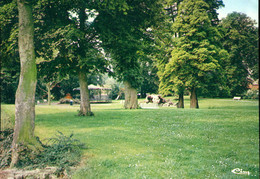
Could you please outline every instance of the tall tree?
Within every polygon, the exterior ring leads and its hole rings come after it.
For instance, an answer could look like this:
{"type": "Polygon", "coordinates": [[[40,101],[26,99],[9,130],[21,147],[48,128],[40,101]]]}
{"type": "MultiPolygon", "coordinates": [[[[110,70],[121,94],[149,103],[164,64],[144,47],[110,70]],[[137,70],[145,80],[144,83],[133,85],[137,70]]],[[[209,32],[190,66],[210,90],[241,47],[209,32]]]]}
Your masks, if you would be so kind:
{"type": "Polygon", "coordinates": [[[227,15],[227,17],[222,20],[220,24],[220,28],[221,26],[224,34],[223,43],[224,48],[228,51],[230,55],[229,64],[225,68],[226,74],[228,81],[227,85],[230,89],[231,94],[232,96],[241,94],[246,91],[251,77],[255,80],[259,79],[259,61],[258,44],[259,40],[258,35],[258,27],[255,26],[257,23],[245,14],[237,12],[232,13],[227,15]]]}
{"type": "Polygon", "coordinates": [[[96,8],[99,14],[95,21],[96,21],[96,26],[99,33],[102,41],[102,45],[107,53],[110,54],[111,59],[114,73],[117,78],[124,83],[125,87],[125,108],[130,109],[134,109],[138,107],[137,98],[137,90],[140,85],[142,81],[140,70],[140,63],[141,59],[138,51],[142,51],[143,43],[147,38],[147,34],[150,34],[147,30],[148,27],[151,26],[152,22],[158,11],[158,1],[154,0],[145,1],[143,0],[132,1],[128,0],[125,0],[120,2],[116,2],[112,1],[108,3],[99,4],[97,8],[96,8]]]}
{"type": "Polygon", "coordinates": [[[34,42],[34,29],[32,13],[32,3],[22,0],[18,0],[19,24],[19,38],[18,36],[19,48],[20,62],[21,66],[20,77],[18,88],[16,93],[15,108],[15,125],[13,141],[12,146],[12,157],[11,166],[15,165],[19,159],[19,152],[18,154],[20,144],[22,144],[35,149],[38,143],[34,135],[35,108],[35,99],[36,77],[37,75],[35,59],[34,42]]]}
{"type": "Polygon", "coordinates": [[[178,37],[178,33],[174,31],[173,32],[172,26],[176,19],[178,13],[178,9],[179,5],[182,1],[183,0],[167,0],[166,2],[165,0],[164,10],[165,10],[161,17],[160,25],[156,27],[153,27],[154,30],[153,30],[155,38],[155,42],[157,50],[156,50],[154,54],[156,63],[158,70],[157,74],[160,80],[159,89],[159,93],[163,95],[163,96],[172,95],[178,95],[179,97],[177,108],[184,108],[184,101],[183,97],[184,89],[180,88],[174,88],[171,81],[171,83],[167,83],[167,81],[165,81],[164,72],[165,74],[165,68],[168,63],[170,58],[172,57],[171,53],[175,45],[175,38],[178,37]]]}
{"type": "Polygon", "coordinates": [[[207,84],[220,72],[220,67],[219,60],[223,60],[227,54],[218,44],[219,37],[220,35],[216,27],[212,25],[210,16],[208,13],[209,5],[202,0],[196,1],[191,1],[185,0],[179,5],[178,14],[173,26],[174,31],[178,33],[179,37],[175,39],[176,43],[171,55],[173,55],[165,67],[165,71],[163,75],[162,85],[166,86],[172,90],[181,91],[187,88],[190,92],[190,108],[199,108],[197,96],[198,89],[207,88],[207,84]],[[172,89],[169,85],[173,85],[172,89]]]}
{"type": "MultiPolygon", "coordinates": [[[[156,58],[158,71],[158,75],[160,80],[159,92],[164,95],[170,95],[174,94],[179,96],[179,101],[177,107],[183,108],[184,106],[183,94],[185,89],[184,87],[178,86],[181,84],[176,84],[177,89],[173,87],[173,81],[167,84],[164,78],[165,67],[171,57],[171,52],[175,46],[176,40],[181,34],[175,29],[171,28],[173,24],[176,20],[180,6],[184,0],[165,0],[164,4],[165,14],[161,20],[161,25],[157,28],[155,28],[156,45],[160,52],[156,54],[156,58]]],[[[203,0],[208,4],[207,13],[211,22],[212,26],[216,26],[219,22],[216,10],[224,5],[222,0],[203,0]]]]}
{"type": "Polygon", "coordinates": [[[79,115],[87,116],[92,114],[90,106],[88,87],[88,76],[95,71],[106,71],[106,62],[99,46],[100,42],[98,39],[98,35],[93,27],[93,23],[90,19],[95,16],[95,12],[89,7],[88,2],[80,0],[76,0],[73,5],[72,3],[60,1],[47,1],[43,3],[38,3],[38,17],[40,17],[38,23],[40,27],[38,32],[39,36],[39,55],[44,55],[46,59],[46,62],[42,63],[42,66],[48,65],[62,76],[69,74],[78,76],[81,92],[81,101],[79,115]],[[55,60],[50,62],[50,55],[54,49],[58,51],[55,60]],[[47,52],[49,48],[50,53],[42,53],[42,51],[47,52]]]}

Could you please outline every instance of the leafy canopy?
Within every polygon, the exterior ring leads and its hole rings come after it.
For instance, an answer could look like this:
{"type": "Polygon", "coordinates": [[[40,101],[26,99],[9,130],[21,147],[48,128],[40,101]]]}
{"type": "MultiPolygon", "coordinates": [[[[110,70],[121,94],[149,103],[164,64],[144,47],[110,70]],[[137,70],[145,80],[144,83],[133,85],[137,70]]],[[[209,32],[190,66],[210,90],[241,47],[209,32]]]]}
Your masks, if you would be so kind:
{"type": "Polygon", "coordinates": [[[194,88],[199,89],[206,89],[209,83],[219,74],[221,68],[219,61],[224,58],[227,54],[217,43],[220,38],[220,34],[217,29],[217,28],[212,25],[210,16],[207,10],[211,7],[203,0],[193,1],[184,0],[180,5],[178,9],[178,15],[172,27],[173,31],[177,32],[179,37],[174,39],[175,46],[171,53],[171,57],[168,63],[166,64],[165,69],[161,78],[160,91],[163,94],[168,94],[174,91],[177,93],[182,92],[186,87],[189,91],[194,88]]]}

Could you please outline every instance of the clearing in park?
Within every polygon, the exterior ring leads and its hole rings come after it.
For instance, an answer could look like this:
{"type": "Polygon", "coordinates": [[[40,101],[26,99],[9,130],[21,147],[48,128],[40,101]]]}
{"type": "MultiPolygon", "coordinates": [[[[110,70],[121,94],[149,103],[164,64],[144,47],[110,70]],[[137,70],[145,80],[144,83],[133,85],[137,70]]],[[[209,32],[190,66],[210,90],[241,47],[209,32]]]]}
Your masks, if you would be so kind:
{"type": "MultiPolygon", "coordinates": [[[[92,104],[92,108],[95,115],[87,118],[76,116],[79,105],[36,105],[36,123],[35,133],[42,141],[53,136],[59,131],[66,135],[73,133],[75,138],[86,144],[87,148],[83,150],[83,156],[81,164],[72,175],[72,178],[108,178],[235,178],[240,176],[248,178],[259,178],[259,104],[257,100],[208,99],[200,99],[200,109],[189,109],[189,106],[185,106],[185,109],[178,109],[175,107],[161,107],[158,109],[147,109],[127,110],[123,109],[123,104],[119,101],[115,101],[105,104],[92,104]]],[[[10,114],[14,111],[14,105],[2,105],[2,110],[10,114]]],[[[185,98],[185,104],[189,104],[188,98],[185,98]]]]}

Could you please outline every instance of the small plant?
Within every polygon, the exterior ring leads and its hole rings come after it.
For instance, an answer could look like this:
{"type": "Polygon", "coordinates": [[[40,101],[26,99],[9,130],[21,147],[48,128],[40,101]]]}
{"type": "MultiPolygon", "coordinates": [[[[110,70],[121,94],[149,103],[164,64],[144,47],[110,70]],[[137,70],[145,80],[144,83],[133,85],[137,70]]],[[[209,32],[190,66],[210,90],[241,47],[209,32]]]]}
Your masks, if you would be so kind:
{"type": "Polygon", "coordinates": [[[84,148],[84,144],[82,142],[81,144],[79,140],[73,138],[73,134],[66,136],[61,132],[58,131],[58,135],[55,137],[48,139],[48,143],[44,151],[43,151],[38,159],[39,160],[39,164],[43,165],[54,166],[58,166],[56,173],[61,173],[66,170],[67,171],[69,171],[69,168],[78,164],[81,158],[81,151],[80,149],[84,148]]]}
{"type": "MultiPolygon", "coordinates": [[[[37,138],[44,148],[43,151],[33,151],[27,147],[21,145],[20,147],[18,164],[17,162],[16,167],[18,168],[29,169],[40,168],[44,168],[48,166],[57,167],[56,174],[60,176],[65,172],[69,173],[71,167],[76,165],[80,162],[82,153],[81,154],[81,150],[85,145],[78,140],[73,138],[73,134],[66,136],[61,132],[58,131],[58,134],[54,137],[49,139],[46,145],[42,144],[39,140],[39,138],[37,138]]],[[[7,130],[9,131],[2,132],[0,142],[0,168],[5,168],[9,166],[11,162],[11,147],[13,136],[13,130],[7,130]]]]}
{"type": "Polygon", "coordinates": [[[5,168],[9,166],[11,162],[11,146],[13,138],[13,130],[11,129],[7,129],[3,131],[0,131],[0,169],[3,168],[5,168]]]}

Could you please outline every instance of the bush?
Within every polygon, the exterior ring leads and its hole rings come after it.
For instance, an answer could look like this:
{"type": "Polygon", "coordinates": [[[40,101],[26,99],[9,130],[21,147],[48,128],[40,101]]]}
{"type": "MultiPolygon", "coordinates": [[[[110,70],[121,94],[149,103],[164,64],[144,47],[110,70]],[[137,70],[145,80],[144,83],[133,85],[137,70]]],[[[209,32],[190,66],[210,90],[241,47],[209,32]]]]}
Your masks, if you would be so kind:
{"type": "MultiPolygon", "coordinates": [[[[33,151],[27,147],[21,145],[19,148],[20,149],[19,154],[19,158],[18,162],[15,167],[25,169],[44,168],[48,166],[57,167],[56,174],[61,177],[65,170],[68,174],[71,167],[76,165],[80,162],[82,153],[80,149],[85,145],[78,140],[73,138],[73,134],[66,136],[63,133],[59,132],[55,137],[49,139],[46,145],[42,144],[39,140],[39,138],[37,138],[39,142],[43,147],[43,151],[39,152],[33,151]]],[[[4,168],[9,166],[11,161],[11,147],[13,136],[13,130],[5,132],[3,140],[0,140],[0,148],[1,146],[0,155],[0,168],[4,168]]]]}
{"type": "Polygon", "coordinates": [[[45,145],[45,150],[43,151],[38,159],[38,163],[42,165],[43,166],[58,166],[58,168],[57,172],[60,173],[64,171],[64,170],[69,171],[69,167],[77,165],[80,162],[81,158],[81,148],[84,148],[84,144],[79,141],[80,140],[74,139],[73,138],[73,134],[69,135],[68,137],[64,135],[60,132],[59,131],[57,136],[56,134],[56,137],[48,139],[48,143],[46,147],[45,145]]]}
{"type": "Polygon", "coordinates": [[[3,168],[5,168],[9,166],[11,162],[11,148],[13,137],[13,129],[5,129],[7,130],[0,131],[0,169],[3,168]]]}
{"type": "Polygon", "coordinates": [[[246,99],[259,99],[259,91],[257,90],[253,90],[249,89],[248,91],[244,93],[243,98],[246,99]]]}

